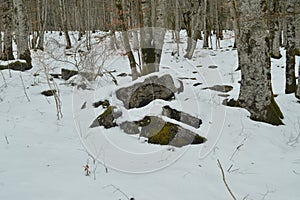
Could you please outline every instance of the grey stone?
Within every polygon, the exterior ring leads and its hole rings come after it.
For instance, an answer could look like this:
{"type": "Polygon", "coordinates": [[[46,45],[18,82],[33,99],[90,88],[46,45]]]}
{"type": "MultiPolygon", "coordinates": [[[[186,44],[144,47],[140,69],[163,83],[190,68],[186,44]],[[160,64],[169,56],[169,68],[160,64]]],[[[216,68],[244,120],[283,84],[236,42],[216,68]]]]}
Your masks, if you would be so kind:
{"type": "Polygon", "coordinates": [[[184,128],[180,126],[178,126],[178,129],[176,134],[174,138],[170,141],[169,145],[177,147],[180,147],[192,144],[200,144],[205,142],[206,140],[206,139],[189,130],[184,128]],[[204,139],[197,140],[200,142],[194,142],[196,137],[199,138],[199,137],[204,139]]]}
{"type": "Polygon", "coordinates": [[[122,123],[121,122],[120,127],[125,133],[130,134],[138,134],[140,133],[139,126],[136,122],[129,122],[127,121],[122,123]]]}
{"type": "Polygon", "coordinates": [[[204,90],[207,89],[208,89],[220,92],[224,92],[226,93],[232,90],[233,88],[232,86],[228,85],[214,85],[214,86],[203,88],[204,90]]]}
{"type": "Polygon", "coordinates": [[[152,116],[148,116],[150,117],[147,117],[149,121],[147,121],[147,124],[142,127],[140,136],[144,137],[149,138],[157,134],[164,126],[166,122],[162,119],[158,117],[152,116]]]}
{"type": "Polygon", "coordinates": [[[175,98],[174,94],[177,90],[177,89],[174,84],[172,77],[169,75],[165,75],[161,77],[154,76],[146,78],[143,82],[136,83],[131,86],[125,88],[121,88],[116,91],[116,94],[117,98],[123,102],[125,108],[129,109],[134,108],[139,108],[147,105],[151,102],[156,99],[171,100],[175,98]]]}
{"type": "Polygon", "coordinates": [[[168,106],[164,106],[162,111],[162,115],[163,115],[170,118],[186,124],[191,126],[195,128],[199,128],[202,123],[202,120],[191,115],[187,113],[180,111],[179,111],[168,106]]]}

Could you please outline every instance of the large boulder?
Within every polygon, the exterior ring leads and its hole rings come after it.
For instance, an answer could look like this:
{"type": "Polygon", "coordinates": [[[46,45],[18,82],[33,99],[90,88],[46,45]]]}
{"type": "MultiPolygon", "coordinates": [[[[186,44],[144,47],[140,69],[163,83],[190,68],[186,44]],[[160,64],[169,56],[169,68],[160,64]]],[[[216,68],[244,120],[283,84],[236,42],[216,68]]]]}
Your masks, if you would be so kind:
{"type": "Polygon", "coordinates": [[[165,76],[157,77],[159,76],[154,76],[146,78],[143,82],[139,82],[134,84],[131,86],[117,90],[116,93],[117,98],[123,102],[125,108],[129,109],[134,108],[139,108],[147,105],[151,102],[156,99],[161,99],[169,101],[175,98],[175,93],[177,89],[174,84],[172,77],[169,75],[163,75],[165,76]]]}

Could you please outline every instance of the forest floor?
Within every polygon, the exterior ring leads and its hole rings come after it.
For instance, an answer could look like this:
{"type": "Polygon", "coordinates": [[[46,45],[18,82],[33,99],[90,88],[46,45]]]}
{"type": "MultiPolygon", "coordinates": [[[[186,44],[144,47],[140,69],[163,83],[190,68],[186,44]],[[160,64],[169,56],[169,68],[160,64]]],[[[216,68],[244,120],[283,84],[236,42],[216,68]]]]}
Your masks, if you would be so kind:
{"type": "MultiPolygon", "coordinates": [[[[80,59],[68,51],[67,56],[64,52],[63,37],[54,32],[46,34],[47,42],[45,52],[32,51],[33,68],[25,72],[2,70],[0,80],[0,199],[11,200],[74,200],[87,199],[124,200],[132,198],[136,200],[161,200],[165,199],[180,200],[214,200],[232,199],[224,182],[220,166],[224,170],[225,180],[236,199],[258,200],[285,199],[294,200],[299,199],[300,171],[300,104],[295,97],[284,93],[285,79],[285,53],[282,49],[283,58],[272,61],[272,72],[273,90],[276,95],[276,100],[284,115],[283,126],[275,126],[250,120],[248,112],[244,109],[227,107],[221,104],[225,98],[238,98],[240,74],[237,70],[237,51],[232,49],[233,41],[231,32],[225,32],[225,38],[221,43],[221,49],[201,49],[202,41],[198,42],[196,51],[191,61],[183,58],[186,41],[184,32],[181,33],[180,56],[171,55],[177,48],[169,31],[166,37],[160,71],[157,75],[169,74],[183,82],[184,91],[176,96],[176,100],[169,102],[156,100],[144,108],[124,111],[120,120],[135,120],[149,113],[159,116],[161,105],[169,105],[202,119],[203,124],[195,131],[208,139],[207,143],[179,148],[149,144],[136,135],[127,135],[117,127],[107,130],[102,127],[92,129],[88,128],[93,119],[103,112],[102,108],[93,109],[92,102],[107,99],[117,106],[122,103],[115,98],[115,90],[131,84],[131,76],[117,76],[122,73],[130,74],[127,57],[122,54],[122,50],[116,50],[111,54],[104,46],[94,44],[92,54],[80,57],[85,61],[77,66],[101,66],[102,77],[98,77],[96,81],[87,83],[88,87],[94,90],[83,90],[69,84],[81,81],[75,76],[68,80],[54,79],[48,83],[58,90],[63,118],[58,121],[55,99],[41,95],[42,91],[50,89],[46,78],[48,73],[60,73],[61,68],[76,69],[74,63],[80,59]],[[226,93],[203,89],[216,85],[231,85],[234,89],[226,93]],[[91,175],[87,176],[84,168],[87,164],[91,175]],[[117,85],[111,80],[116,77],[117,85]],[[85,109],[81,109],[86,101],[85,109]]],[[[91,41],[95,42],[100,38],[96,37],[91,41]]],[[[297,67],[300,60],[297,56],[297,67]]]]}

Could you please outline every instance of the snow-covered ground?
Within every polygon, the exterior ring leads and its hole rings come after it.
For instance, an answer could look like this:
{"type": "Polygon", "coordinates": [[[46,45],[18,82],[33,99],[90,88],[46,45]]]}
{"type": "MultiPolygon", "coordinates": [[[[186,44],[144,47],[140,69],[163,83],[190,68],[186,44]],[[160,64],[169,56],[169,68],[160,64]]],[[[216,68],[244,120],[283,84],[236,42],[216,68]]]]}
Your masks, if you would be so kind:
{"type": "MultiPolygon", "coordinates": [[[[208,142],[202,145],[174,148],[148,144],[136,136],[128,136],[117,128],[106,130],[102,128],[87,129],[92,120],[104,110],[100,108],[95,109],[90,105],[95,101],[108,99],[120,106],[113,91],[131,82],[130,77],[116,77],[123,72],[130,73],[126,56],[110,56],[105,64],[105,71],[117,70],[113,74],[118,80],[119,86],[115,85],[107,74],[100,78],[93,86],[95,90],[78,90],[68,85],[63,80],[53,79],[59,88],[63,117],[60,121],[56,119],[56,108],[54,98],[41,96],[40,92],[49,89],[44,71],[44,62],[50,71],[59,72],[61,68],[75,68],[71,64],[49,58],[49,53],[32,52],[34,69],[21,73],[13,71],[3,70],[0,79],[0,199],[13,200],[64,200],[95,199],[114,200],[134,198],[136,200],[170,199],[177,200],[200,200],[232,199],[222,179],[222,175],[217,160],[219,160],[224,170],[227,183],[237,199],[258,200],[285,199],[294,200],[299,199],[300,171],[300,105],[294,96],[284,94],[285,58],[278,60],[272,60],[273,89],[278,103],[285,117],[283,126],[273,126],[263,123],[251,121],[248,112],[244,109],[224,107],[221,103],[224,98],[217,95],[221,92],[203,90],[204,87],[220,84],[232,85],[234,89],[228,93],[231,98],[238,98],[240,73],[235,71],[237,67],[237,52],[230,47],[233,41],[229,31],[220,45],[224,48],[215,50],[203,49],[200,40],[192,60],[185,60],[182,53],[185,47],[184,33],[182,33],[181,56],[177,58],[170,54],[176,50],[176,44],[172,42],[171,33],[167,34],[162,61],[161,71],[158,75],[169,73],[174,77],[197,78],[183,80],[185,91],[177,96],[177,100],[166,103],[202,119],[203,123],[196,133],[208,137],[208,142]],[[85,176],[84,167],[87,163],[90,167],[91,175],[85,176]],[[87,109],[80,109],[86,100],[87,109]],[[22,79],[29,99],[25,95],[22,79]],[[192,85],[199,82],[203,84],[196,87],[192,85]],[[213,65],[219,66],[215,69],[208,67],[213,65]],[[38,72],[40,76],[32,76],[38,72]]],[[[124,113],[120,120],[134,120],[148,113],[159,115],[159,107],[167,102],[156,101],[141,109],[134,109],[124,113]]],[[[71,56],[63,57],[63,47],[51,42],[45,49],[70,61],[74,60],[71,56]]],[[[64,39],[55,33],[46,36],[60,42],[64,39]]]]}

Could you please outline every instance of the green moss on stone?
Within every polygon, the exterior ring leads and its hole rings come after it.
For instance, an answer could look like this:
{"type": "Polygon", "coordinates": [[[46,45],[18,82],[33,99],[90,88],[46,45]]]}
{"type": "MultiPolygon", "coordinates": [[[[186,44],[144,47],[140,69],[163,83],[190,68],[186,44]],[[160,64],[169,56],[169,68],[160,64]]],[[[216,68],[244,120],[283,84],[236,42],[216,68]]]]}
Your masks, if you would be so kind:
{"type": "Polygon", "coordinates": [[[271,103],[267,108],[267,113],[265,121],[273,125],[283,125],[282,119],[284,118],[283,114],[280,109],[274,98],[273,94],[271,98],[271,103]]]}
{"type": "Polygon", "coordinates": [[[177,133],[178,129],[178,125],[177,125],[167,122],[161,130],[156,134],[148,139],[148,142],[153,144],[168,145],[170,143],[177,133]]]}

